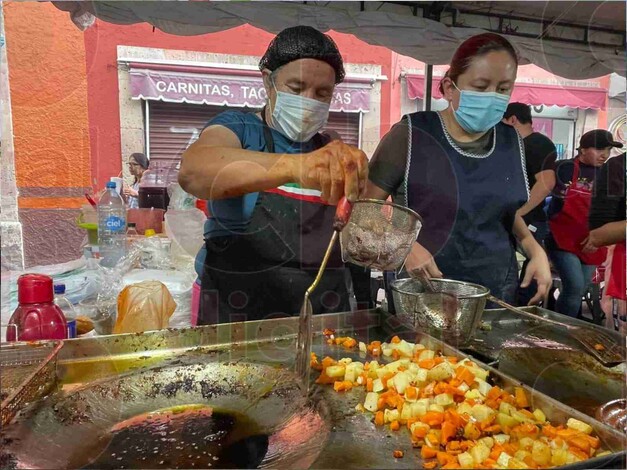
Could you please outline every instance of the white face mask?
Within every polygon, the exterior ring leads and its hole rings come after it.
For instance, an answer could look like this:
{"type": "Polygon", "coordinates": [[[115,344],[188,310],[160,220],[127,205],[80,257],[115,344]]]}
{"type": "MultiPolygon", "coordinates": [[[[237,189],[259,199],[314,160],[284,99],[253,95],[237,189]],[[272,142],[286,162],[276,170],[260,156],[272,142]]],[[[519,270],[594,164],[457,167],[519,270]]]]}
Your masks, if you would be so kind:
{"type": "Polygon", "coordinates": [[[316,100],[284,92],[277,91],[273,81],[276,94],[276,99],[274,107],[272,111],[272,127],[283,134],[290,140],[298,142],[307,142],[326,124],[329,114],[330,104],[321,102],[316,100]]]}

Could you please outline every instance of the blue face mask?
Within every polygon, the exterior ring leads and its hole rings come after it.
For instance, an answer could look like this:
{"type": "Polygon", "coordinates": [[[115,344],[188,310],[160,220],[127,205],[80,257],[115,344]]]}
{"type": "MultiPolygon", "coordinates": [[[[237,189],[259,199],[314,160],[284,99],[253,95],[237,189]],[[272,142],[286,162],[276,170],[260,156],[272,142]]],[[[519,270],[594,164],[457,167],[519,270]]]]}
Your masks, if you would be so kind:
{"type": "Polygon", "coordinates": [[[502,120],[511,96],[493,92],[478,92],[466,90],[460,90],[453,81],[454,86],[460,93],[460,97],[458,109],[454,111],[454,116],[461,127],[469,133],[481,133],[489,130],[502,120]]]}

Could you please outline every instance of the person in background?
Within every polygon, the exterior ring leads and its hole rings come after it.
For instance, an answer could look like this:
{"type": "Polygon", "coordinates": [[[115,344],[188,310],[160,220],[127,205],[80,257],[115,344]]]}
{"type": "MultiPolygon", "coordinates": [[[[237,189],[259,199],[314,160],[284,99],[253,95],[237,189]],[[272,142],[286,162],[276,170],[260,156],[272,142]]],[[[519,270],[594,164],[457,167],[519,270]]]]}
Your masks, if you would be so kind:
{"type": "MultiPolygon", "coordinates": [[[[530,189],[529,199],[518,211],[536,240],[539,244],[543,245],[548,233],[548,222],[544,208],[546,199],[555,186],[555,165],[557,154],[555,145],[548,137],[538,132],[534,132],[532,125],[531,107],[525,103],[516,102],[509,104],[504,115],[504,122],[515,128],[523,139],[525,156],[527,177],[530,189]]],[[[519,287],[517,301],[519,305],[527,305],[537,289],[533,280],[531,284],[525,288],[519,287]]],[[[523,264],[520,276],[520,284],[524,280],[529,259],[527,258],[523,264]]]]}
{"type": "Polygon", "coordinates": [[[149,166],[149,161],[143,153],[134,153],[129,156],[128,164],[130,172],[134,179],[132,186],[124,185],[123,194],[127,200],[127,208],[139,208],[138,196],[139,184],[142,176],[149,166]]]}
{"type": "MultiPolygon", "coordinates": [[[[201,279],[201,292],[198,325],[251,320],[297,314],[301,308],[305,291],[314,280],[333,231],[334,207],[343,196],[355,201],[366,185],[368,170],[367,158],[362,151],[338,141],[332,141],[320,133],[327,121],[335,87],[345,76],[343,61],[335,43],[330,37],[311,27],[299,26],[283,30],[271,42],[259,64],[268,98],[266,106],[258,113],[227,111],[212,119],[196,141],[183,154],[179,181],[184,190],[193,195],[210,201],[210,216],[205,225],[205,247],[198,253],[196,267],[201,279]]],[[[339,249],[335,249],[320,284],[311,298],[314,313],[329,313],[350,310],[346,273],[339,249]]]]}
{"type": "Polygon", "coordinates": [[[594,186],[599,170],[608,158],[612,147],[623,147],[620,143],[615,141],[609,131],[597,129],[585,133],[580,139],[577,157],[572,160],[560,162],[556,167],[556,183],[548,210],[550,232],[545,243],[551,260],[561,278],[562,288],[556,303],[555,311],[577,318],[581,308],[582,300],[595,270],[606,259],[607,249],[592,247],[587,244],[589,234],[588,221],[594,186]]]}
{"type": "Polygon", "coordinates": [[[535,240],[517,211],[528,199],[522,140],[515,130],[501,122],[516,80],[518,58],[512,46],[504,37],[491,33],[484,33],[470,38],[463,42],[454,54],[449,69],[440,82],[440,90],[450,106],[442,112],[419,112],[406,116],[390,130],[378,147],[371,162],[367,197],[385,199],[391,194],[395,202],[413,209],[423,217],[423,226],[406,262],[407,272],[422,272],[431,277],[441,277],[475,283],[488,287],[493,295],[511,303],[515,302],[518,278],[515,242],[516,237],[530,259],[524,286],[535,277],[539,288],[531,302],[538,302],[543,298],[551,282],[549,263],[545,252],[535,240]]]}
{"type": "Polygon", "coordinates": [[[627,180],[626,173],[626,154],[624,154],[609,159],[601,169],[598,176],[595,193],[592,200],[589,218],[590,233],[584,245],[584,251],[589,252],[604,246],[610,247],[607,262],[609,276],[606,281],[604,296],[608,296],[611,300],[611,307],[607,311],[605,326],[627,335],[627,321],[625,305],[627,298],[626,273],[626,236],[627,224],[625,218],[627,180]]]}

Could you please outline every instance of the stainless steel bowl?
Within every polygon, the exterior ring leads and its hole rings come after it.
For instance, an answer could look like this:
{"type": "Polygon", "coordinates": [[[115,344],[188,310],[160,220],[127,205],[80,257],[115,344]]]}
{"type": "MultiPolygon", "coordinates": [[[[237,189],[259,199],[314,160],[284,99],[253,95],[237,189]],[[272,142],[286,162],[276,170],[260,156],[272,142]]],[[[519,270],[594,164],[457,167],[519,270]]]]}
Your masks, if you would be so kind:
{"type": "Polygon", "coordinates": [[[445,279],[430,279],[436,292],[430,292],[424,282],[415,278],[394,280],[391,284],[397,317],[404,322],[454,346],[464,346],[470,341],[481,319],[490,290],[477,284],[445,279]]]}

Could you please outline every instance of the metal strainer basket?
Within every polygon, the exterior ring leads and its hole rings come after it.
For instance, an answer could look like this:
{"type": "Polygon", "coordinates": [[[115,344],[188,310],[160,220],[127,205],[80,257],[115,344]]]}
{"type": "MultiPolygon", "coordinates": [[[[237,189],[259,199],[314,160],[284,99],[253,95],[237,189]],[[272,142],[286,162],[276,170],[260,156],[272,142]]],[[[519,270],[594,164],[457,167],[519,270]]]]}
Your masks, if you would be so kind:
{"type": "Polygon", "coordinates": [[[448,343],[455,346],[465,345],[472,337],[480,321],[490,291],[485,287],[475,284],[445,279],[430,279],[435,292],[430,292],[422,280],[415,278],[394,280],[391,284],[397,317],[406,323],[448,343]]]}
{"type": "Polygon", "coordinates": [[[420,216],[410,209],[386,201],[369,199],[355,201],[349,222],[340,234],[343,261],[380,270],[398,270],[404,263],[406,258],[409,253],[422,225],[420,216]]]}
{"type": "Polygon", "coordinates": [[[19,345],[3,344],[0,350],[0,395],[1,401],[0,410],[2,427],[8,425],[16,414],[27,405],[43,397],[53,389],[57,382],[56,366],[58,353],[62,346],[63,342],[43,342],[29,344],[26,349],[23,343],[19,345]]]}

